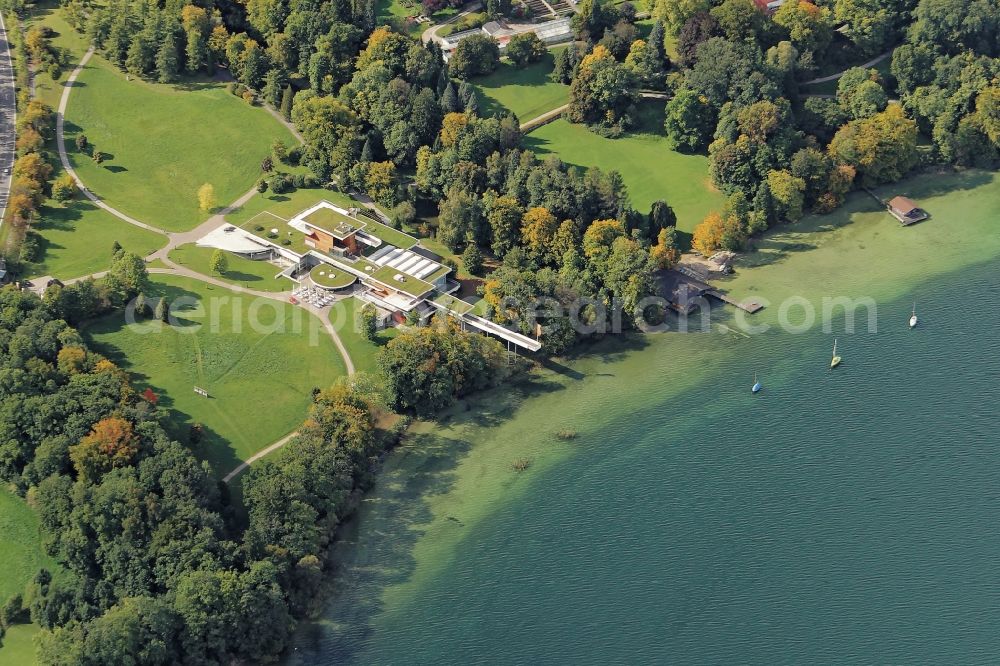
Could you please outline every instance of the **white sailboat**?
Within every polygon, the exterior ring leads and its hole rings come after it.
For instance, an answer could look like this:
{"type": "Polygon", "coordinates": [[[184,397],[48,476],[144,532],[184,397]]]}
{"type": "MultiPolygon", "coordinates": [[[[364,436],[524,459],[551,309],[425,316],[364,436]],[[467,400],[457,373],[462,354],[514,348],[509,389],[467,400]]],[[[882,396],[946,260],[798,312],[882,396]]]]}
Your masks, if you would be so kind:
{"type": "Polygon", "coordinates": [[[913,307],[913,308],[909,322],[909,328],[915,328],[918,322],[918,318],[915,312],[915,301],[913,307]]]}
{"type": "Polygon", "coordinates": [[[837,355],[837,340],[835,337],[835,342],[833,348],[833,354],[830,366],[831,369],[835,368],[839,366],[842,360],[841,356],[837,355]]]}
{"type": "Polygon", "coordinates": [[[757,380],[757,375],[755,372],[754,377],[754,383],[752,387],[752,393],[757,393],[761,391],[762,387],[761,383],[757,380]]]}

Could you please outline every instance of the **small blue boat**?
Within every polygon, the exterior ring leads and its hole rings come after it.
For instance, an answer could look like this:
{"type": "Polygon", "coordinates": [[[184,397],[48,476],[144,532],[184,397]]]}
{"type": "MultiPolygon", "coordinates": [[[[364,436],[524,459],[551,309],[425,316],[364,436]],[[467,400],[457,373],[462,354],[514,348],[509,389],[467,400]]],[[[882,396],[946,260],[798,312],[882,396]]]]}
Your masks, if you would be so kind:
{"type": "Polygon", "coordinates": [[[762,384],[757,380],[757,376],[755,372],[754,379],[754,383],[752,387],[752,393],[756,394],[762,390],[762,384]]]}

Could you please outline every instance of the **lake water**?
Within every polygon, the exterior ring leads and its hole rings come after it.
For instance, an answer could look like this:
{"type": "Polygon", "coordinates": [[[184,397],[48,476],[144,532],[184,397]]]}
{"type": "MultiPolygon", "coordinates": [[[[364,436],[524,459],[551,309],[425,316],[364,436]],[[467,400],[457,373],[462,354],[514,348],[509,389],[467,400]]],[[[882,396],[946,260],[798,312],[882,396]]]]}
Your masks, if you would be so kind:
{"type": "Polygon", "coordinates": [[[921,227],[898,230],[857,199],[838,222],[818,220],[763,242],[755,264],[728,285],[733,293],[765,295],[775,304],[752,321],[776,327],[750,338],[735,332],[732,312],[717,313],[710,334],[668,334],[603,345],[577,361],[550,365],[529,387],[495,392],[456,409],[443,424],[417,434],[387,461],[386,471],[339,546],[336,590],[320,621],[302,626],[288,661],[293,664],[642,663],[997,663],[1000,659],[1000,399],[1000,183],[981,174],[946,195],[933,177],[911,182],[903,193],[919,197],[935,218],[921,227]],[[792,294],[818,304],[822,296],[871,296],[877,304],[877,331],[846,332],[843,316],[834,317],[830,334],[817,327],[797,336],[777,329],[781,301],[792,294]],[[844,359],[841,369],[828,370],[834,334],[844,359]],[[916,330],[906,327],[914,297],[922,321],[916,330]],[[510,463],[521,456],[533,461],[527,471],[514,472],[510,463]],[[564,427],[580,433],[568,443],[553,436],[564,427]],[[754,397],[749,391],[755,371],[766,388],[754,397]]]}

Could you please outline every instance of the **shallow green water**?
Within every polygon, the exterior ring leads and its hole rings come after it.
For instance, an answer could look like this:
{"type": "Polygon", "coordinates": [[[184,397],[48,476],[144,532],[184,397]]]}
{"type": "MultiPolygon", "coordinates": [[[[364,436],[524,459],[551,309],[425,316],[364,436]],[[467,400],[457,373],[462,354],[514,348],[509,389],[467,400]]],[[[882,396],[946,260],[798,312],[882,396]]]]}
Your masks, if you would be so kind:
{"type": "MultiPolygon", "coordinates": [[[[907,237],[868,218],[862,201],[844,225],[788,241],[788,248],[824,239],[822,249],[779,251],[786,275],[769,266],[741,273],[731,288],[775,296],[870,295],[878,302],[878,332],[845,333],[843,317],[834,319],[832,335],[815,328],[799,336],[775,330],[748,338],[720,327],[734,324],[728,311],[716,317],[713,334],[653,336],[627,350],[606,346],[568,366],[553,366],[526,391],[493,394],[419,437],[389,460],[385,474],[341,547],[337,591],[321,622],[303,627],[289,662],[297,664],[532,663],[996,663],[1000,658],[1000,527],[1000,419],[997,396],[1000,373],[1000,188],[991,178],[957,195],[933,199],[933,181],[917,182],[938,225],[907,230],[907,237]],[[836,372],[827,370],[834,333],[845,362],[836,372]],[[912,332],[905,324],[915,297],[922,323],[912,332]],[[533,459],[527,472],[513,473],[509,464],[518,455],[533,459]],[[565,427],[579,431],[577,440],[560,443],[552,434],[565,427]],[[766,387],[758,397],[749,392],[755,370],[766,387]]],[[[757,321],[777,322],[777,306],[757,321]]]]}

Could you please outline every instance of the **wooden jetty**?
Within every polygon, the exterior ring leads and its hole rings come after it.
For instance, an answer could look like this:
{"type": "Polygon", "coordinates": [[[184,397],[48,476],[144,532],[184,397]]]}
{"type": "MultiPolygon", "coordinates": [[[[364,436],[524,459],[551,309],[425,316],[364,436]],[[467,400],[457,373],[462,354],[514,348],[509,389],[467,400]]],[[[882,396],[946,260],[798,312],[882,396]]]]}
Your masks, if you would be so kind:
{"type": "Polygon", "coordinates": [[[716,289],[713,289],[706,294],[751,314],[753,314],[765,308],[758,300],[751,299],[746,301],[737,301],[727,294],[716,289]]]}

